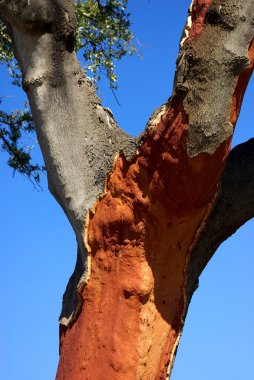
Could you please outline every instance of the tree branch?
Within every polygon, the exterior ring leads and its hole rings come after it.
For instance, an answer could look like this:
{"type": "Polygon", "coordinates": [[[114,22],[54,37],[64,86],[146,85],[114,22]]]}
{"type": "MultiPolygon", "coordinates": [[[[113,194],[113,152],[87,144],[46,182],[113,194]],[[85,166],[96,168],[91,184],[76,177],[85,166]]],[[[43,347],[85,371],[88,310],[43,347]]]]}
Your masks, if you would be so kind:
{"type": "Polygon", "coordinates": [[[191,256],[188,274],[188,299],[189,303],[192,294],[197,284],[198,278],[209,261],[219,246],[224,241],[234,233],[246,222],[254,217],[254,138],[246,142],[235,147],[230,153],[226,168],[223,176],[219,193],[218,199],[198,242],[193,251],[191,256]]]}
{"type": "MultiPolygon", "coordinates": [[[[186,26],[186,36],[182,39],[175,78],[174,90],[169,109],[167,104],[150,120],[146,137],[142,138],[139,153],[148,162],[149,172],[156,173],[153,186],[164,182],[172,219],[184,210],[187,226],[192,212],[197,212],[198,216],[191,228],[195,229],[201,218],[206,219],[207,212],[225,164],[235,123],[238,115],[243,94],[254,64],[253,39],[254,30],[252,17],[254,10],[253,1],[206,1],[202,2],[196,1],[190,15],[191,25],[186,26]],[[207,168],[211,168],[209,175],[207,168]]],[[[118,128],[110,112],[103,108],[80,68],[74,50],[75,17],[72,0],[34,0],[6,1],[0,0],[0,14],[10,25],[16,56],[22,69],[24,88],[28,96],[47,170],[50,190],[64,210],[76,234],[79,247],[78,274],[86,270],[86,256],[83,233],[85,217],[88,209],[94,206],[97,197],[103,190],[106,177],[111,170],[116,154],[123,150],[127,157],[136,152],[136,141],[118,128]]],[[[182,251],[182,255],[190,253],[187,246],[182,251]]],[[[73,280],[75,290],[78,276],[74,275],[73,280]]],[[[151,176],[149,180],[147,187],[151,188],[151,176]]],[[[177,250],[171,254],[179,255],[177,250]]],[[[201,260],[201,267],[206,262],[201,260]]],[[[137,155],[136,160],[140,171],[137,155]]]]}
{"type": "Polygon", "coordinates": [[[135,151],[135,141],[117,126],[112,114],[102,106],[93,89],[86,78],[77,60],[74,50],[75,16],[72,1],[65,0],[49,1],[34,0],[30,1],[0,1],[0,14],[8,23],[10,27],[16,56],[22,69],[23,87],[27,93],[36,127],[39,143],[41,147],[47,169],[49,186],[50,190],[64,210],[74,229],[80,246],[80,251],[85,255],[83,244],[83,232],[86,210],[94,204],[97,195],[102,192],[106,176],[112,166],[113,161],[117,153],[121,150],[126,150],[127,155],[135,151]]]}
{"type": "MultiPolygon", "coordinates": [[[[36,128],[37,135],[44,159],[47,171],[49,189],[66,214],[75,232],[78,244],[78,254],[79,272],[86,273],[87,268],[86,251],[84,244],[84,227],[87,210],[93,206],[99,194],[103,192],[106,176],[111,169],[115,158],[120,151],[124,151],[127,156],[131,157],[136,150],[136,141],[118,127],[111,112],[102,106],[79,64],[74,49],[75,25],[75,14],[72,0],[54,0],[8,1],[0,0],[0,15],[8,24],[14,47],[14,51],[22,71],[23,87],[27,94],[36,128]]],[[[73,310],[69,300],[63,310],[72,309],[65,314],[69,316],[73,310]]],[[[74,290],[80,278],[75,274],[74,290]]],[[[78,302],[75,291],[73,304],[78,302]]]]}

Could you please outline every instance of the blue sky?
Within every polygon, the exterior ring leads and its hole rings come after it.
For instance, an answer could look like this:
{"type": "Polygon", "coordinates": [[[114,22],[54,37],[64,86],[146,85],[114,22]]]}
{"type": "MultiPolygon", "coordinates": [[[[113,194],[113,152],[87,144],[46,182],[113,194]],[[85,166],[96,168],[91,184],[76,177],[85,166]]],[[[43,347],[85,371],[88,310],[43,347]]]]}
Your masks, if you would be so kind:
{"type": "MultiPolygon", "coordinates": [[[[1,311],[0,316],[0,378],[7,380],[47,380],[54,379],[58,360],[58,317],[60,312],[62,295],[75,264],[76,246],[74,235],[62,211],[47,190],[46,178],[42,180],[43,191],[39,192],[35,190],[29,181],[17,174],[13,179],[11,170],[6,165],[6,155],[2,152],[0,157],[1,179],[0,193],[1,197],[1,211],[0,230],[2,234],[0,256],[1,263],[0,272],[1,311]]],[[[222,245],[201,276],[200,285],[193,298],[186,321],[171,380],[253,380],[253,369],[252,362],[254,350],[254,302],[253,295],[254,277],[253,236],[254,224],[252,220],[222,245]]],[[[170,96],[180,35],[186,18],[189,1],[147,0],[130,0],[133,28],[142,57],[127,58],[118,64],[119,88],[117,94],[121,107],[117,104],[106,82],[101,83],[100,92],[104,105],[112,109],[121,127],[135,135],[143,129],[152,111],[170,96]]],[[[234,138],[234,145],[253,136],[253,103],[254,81],[252,80],[248,89],[234,138]]],[[[10,87],[7,72],[1,67],[0,72],[2,85],[0,95],[7,95],[5,106],[9,109],[17,107],[23,103],[24,95],[10,87]]],[[[34,153],[37,161],[41,155],[37,147],[34,153]]]]}

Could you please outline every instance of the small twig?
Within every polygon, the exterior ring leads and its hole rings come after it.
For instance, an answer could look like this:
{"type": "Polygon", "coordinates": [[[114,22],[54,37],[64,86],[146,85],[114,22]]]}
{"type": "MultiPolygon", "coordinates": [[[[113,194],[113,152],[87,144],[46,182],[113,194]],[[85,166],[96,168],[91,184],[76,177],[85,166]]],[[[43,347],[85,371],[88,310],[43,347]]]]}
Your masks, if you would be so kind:
{"type": "Polygon", "coordinates": [[[110,88],[111,90],[118,105],[121,107],[121,106],[120,102],[119,102],[114,90],[111,86],[110,88]]]}

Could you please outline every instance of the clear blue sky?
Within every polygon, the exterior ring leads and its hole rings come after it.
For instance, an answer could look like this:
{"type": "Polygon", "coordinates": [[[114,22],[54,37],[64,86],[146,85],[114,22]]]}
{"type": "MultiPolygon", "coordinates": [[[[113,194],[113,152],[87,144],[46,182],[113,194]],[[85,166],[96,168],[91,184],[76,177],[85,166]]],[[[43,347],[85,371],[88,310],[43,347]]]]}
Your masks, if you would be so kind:
{"type": "MultiPolygon", "coordinates": [[[[60,312],[62,295],[75,264],[76,250],[74,235],[61,209],[48,192],[45,178],[42,183],[44,192],[36,192],[29,181],[17,174],[13,179],[11,170],[6,165],[6,156],[1,152],[0,162],[1,172],[0,200],[1,204],[0,298],[0,378],[4,380],[54,380],[58,359],[58,317],[60,312]]],[[[254,327],[254,300],[253,296],[254,280],[253,234],[254,222],[249,222],[221,246],[201,277],[200,285],[193,298],[186,321],[183,335],[171,380],[253,380],[254,327]]],[[[119,89],[116,93],[122,107],[117,105],[105,82],[101,84],[100,92],[104,105],[112,109],[121,127],[133,134],[137,134],[143,129],[148,118],[152,111],[170,96],[180,35],[186,18],[189,1],[147,0],[130,0],[130,10],[132,14],[133,31],[138,41],[143,58],[128,58],[116,65],[119,76],[119,89]]],[[[254,135],[253,106],[254,80],[252,81],[247,92],[235,136],[234,144],[244,141],[254,135]]],[[[0,96],[8,94],[5,104],[8,109],[17,107],[23,103],[23,94],[16,92],[9,86],[7,72],[1,67],[1,87],[0,96]]],[[[37,148],[35,154],[37,160],[40,154],[37,148]]]]}

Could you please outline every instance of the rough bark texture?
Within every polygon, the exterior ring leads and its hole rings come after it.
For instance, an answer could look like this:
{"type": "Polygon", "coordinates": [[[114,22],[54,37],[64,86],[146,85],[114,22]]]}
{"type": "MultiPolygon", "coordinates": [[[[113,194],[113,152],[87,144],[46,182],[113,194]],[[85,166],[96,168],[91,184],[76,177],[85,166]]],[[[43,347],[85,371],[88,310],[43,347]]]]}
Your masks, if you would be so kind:
{"type": "Polygon", "coordinates": [[[198,285],[197,281],[199,276],[221,243],[234,233],[240,227],[254,216],[254,199],[253,195],[254,187],[254,138],[247,142],[235,147],[230,153],[226,168],[222,180],[217,201],[204,229],[201,234],[200,238],[191,255],[190,264],[188,270],[187,296],[189,304],[192,295],[198,285]]]}
{"type": "Polygon", "coordinates": [[[75,17],[71,1],[43,1],[37,0],[27,1],[1,1],[2,14],[9,24],[13,38],[15,51],[22,70],[23,78],[23,87],[27,94],[37,131],[38,140],[42,151],[47,171],[49,189],[64,210],[76,234],[78,245],[78,254],[76,268],[70,280],[63,304],[62,319],[64,325],[72,319],[78,304],[76,288],[82,276],[86,277],[87,267],[87,256],[83,240],[84,223],[88,209],[94,205],[97,195],[103,192],[105,179],[112,166],[115,156],[122,150],[128,157],[136,151],[136,142],[117,126],[110,110],[104,108],[85,76],[77,60],[74,50],[75,17]]]}
{"type": "Polygon", "coordinates": [[[78,322],[62,333],[61,357],[57,379],[63,379],[74,376],[78,378],[143,379],[163,379],[170,374],[176,348],[181,334],[189,300],[202,269],[195,263],[193,250],[204,227],[216,198],[218,185],[230,147],[233,130],[240,108],[242,97],[253,65],[252,48],[253,30],[251,14],[254,8],[251,4],[240,6],[235,2],[225,4],[208,2],[193,2],[191,12],[192,25],[188,31],[189,36],[182,45],[178,60],[173,97],[169,106],[156,126],[147,131],[139,148],[138,154],[129,164],[123,155],[119,157],[107,182],[105,192],[96,203],[87,220],[87,244],[91,261],[91,270],[88,283],[80,294],[83,304],[78,322]],[[69,362],[72,350],[78,336],[79,344],[73,361],[69,362]],[[86,345],[89,339],[91,346],[86,345]]]}
{"type": "Polygon", "coordinates": [[[220,181],[230,149],[233,131],[240,109],[242,98],[254,65],[253,23],[254,1],[193,0],[180,45],[172,98],[158,110],[149,122],[145,132],[137,142],[118,128],[110,112],[103,108],[81,71],[73,50],[75,19],[70,1],[6,1],[1,0],[0,12],[10,26],[17,55],[23,71],[23,85],[29,98],[47,168],[50,190],[64,209],[75,231],[78,242],[78,256],[76,268],[66,290],[61,318],[61,355],[57,376],[58,380],[104,379],[117,380],[152,380],[169,378],[190,300],[197,285],[199,275],[219,244],[254,214],[254,207],[247,197],[253,192],[253,176],[251,166],[253,141],[233,149],[220,187],[220,181]],[[246,194],[239,198],[240,187],[246,194]]]}

